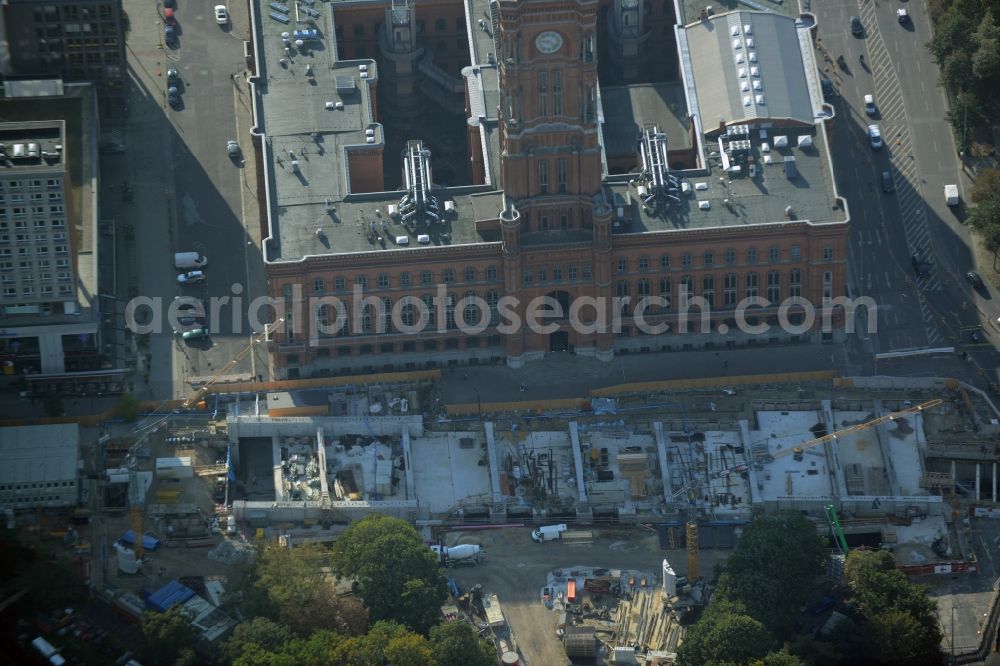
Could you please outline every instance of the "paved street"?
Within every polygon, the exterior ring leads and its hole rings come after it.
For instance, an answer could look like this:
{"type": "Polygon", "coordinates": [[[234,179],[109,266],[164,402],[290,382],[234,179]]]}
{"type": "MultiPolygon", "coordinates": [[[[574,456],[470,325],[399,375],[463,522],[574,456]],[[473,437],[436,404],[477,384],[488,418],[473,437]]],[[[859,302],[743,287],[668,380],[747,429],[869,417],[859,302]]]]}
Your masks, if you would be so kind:
{"type": "MultiPolygon", "coordinates": [[[[251,159],[249,170],[226,154],[227,139],[237,139],[244,153],[253,155],[249,139],[250,111],[244,72],[243,40],[248,36],[249,19],[245,5],[230,6],[232,25],[218,26],[210,4],[180,2],[178,7],[179,39],[175,49],[163,44],[162,5],[126,0],[125,5],[131,19],[128,48],[131,83],[130,113],[123,130],[126,154],[104,160],[104,199],[112,209],[121,229],[130,224],[134,230],[134,241],[122,233],[124,273],[132,293],[163,298],[164,310],[176,295],[253,297],[264,292],[256,209],[255,176],[251,159]],[[182,288],[176,282],[172,253],[179,251],[198,251],[208,257],[207,284],[182,288]],[[166,100],[166,71],[172,67],[180,72],[182,104],[176,110],[166,100]],[[134,187],[131,204],[116,196],[125,180],[134,187]],[[252,219],[249,235],[240,220],[252,219]]],[[[243,310],[235,318],[227,307],[218,317],[209,317],[209,327],[219,332],[208,340],[185,345],[169,329],[150,336],[147,373],[141,365],[135,392],[144,399],[187,396],[184,377],[212,377],[248,344],[250,331],[243,310]]],[[[227,374],[249,374],[267,366],[262,344],[254,357],[248,356],[227,374]]]]}
{"type": "MultiPolygon", "coordinates": [[[[1000,341],[1000,329],[993,325],[1000,311],[993,289],[976,292],[965,282],[964,273],[975,268],[969,235],[956,215],[962,211],[945,205],[943,185],[956,182],[966,192],[969,184],[963,176],[946,117],[946,98],[937,84],[938,70],[925,46],[932,33],[923,3],[906,3],[912,19],[901,26],[895,13],[899,3],[864,0],[831,0],[811,5],[819,21],[820,63],[840,94],[835,103],[838,116],[833,133],[833,149],[839,189],[850,201],[853,287],[855,292],[872,296],[879,304],[878,335],[872,338],[872,351],[879,353],[926,347],[954,346],[969,354],[969,370],[981,381],[996,381],[1000,358],[994,346],[1000,341]],[[867,143],[866,126],[877,122],[887,145],[876,152],[867,143]],[[910,258],[913,253],[933,265],[929,277],[916,278],[910,258]],[[850,35],[849,16],[860,16],[866,33],[861,38],[850,35]],[[896,188],[892,194],[881,192],[880,173],[890,170],[896,188]],[[864,113],[863,97],[873,93],[878,110],[873,118],[864,113]],[[839,54],[845,56],[846,71],[835,64],[839,54]],[[982,339],[977,343],[971,339],[974,329],[982,339]]],[[[988,280],[993,267],[981,265],[977,270],[988,280]]]]}

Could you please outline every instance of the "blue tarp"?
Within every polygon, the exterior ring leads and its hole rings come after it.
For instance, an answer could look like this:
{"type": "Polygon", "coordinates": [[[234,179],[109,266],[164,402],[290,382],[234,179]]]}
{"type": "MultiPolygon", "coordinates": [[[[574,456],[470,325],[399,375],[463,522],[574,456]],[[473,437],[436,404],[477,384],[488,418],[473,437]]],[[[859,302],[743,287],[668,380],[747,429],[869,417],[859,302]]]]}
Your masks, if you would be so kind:
{"type": "MultiPolygon", "coordinates": [[[[147,551],[155,551],[160,545],[160,541],[151,535],[147,534],[143,536],[143,549],[147,551]]],[[[134,532],[133,530],[127,530],[120,540],[127,545],[134,545],[135,541],[134,532]]]]}
{"type": "Polygon", "coordinates": [[[183,603],[195,596],[194,591],[181,584],[177,579],[170,582],[162,588],[149,595],[146,599],[146,603],[152,608],[161,612],[165,612],[175,605],[183,603]]]}

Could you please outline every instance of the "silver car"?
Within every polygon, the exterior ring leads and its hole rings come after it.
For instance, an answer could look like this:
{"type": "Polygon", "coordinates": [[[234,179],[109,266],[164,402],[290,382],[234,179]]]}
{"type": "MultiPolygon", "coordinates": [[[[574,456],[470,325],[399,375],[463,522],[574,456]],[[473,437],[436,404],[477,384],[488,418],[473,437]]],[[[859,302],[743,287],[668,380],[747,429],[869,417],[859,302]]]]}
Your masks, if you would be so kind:
{"type": "Polygon", "coordinates": [[[190,284],[202,282],[205,280],[205,275],[203,271],[189,271],[191,272],[184,273],[177,276],[177,280],[178,284],[190,284]]]}

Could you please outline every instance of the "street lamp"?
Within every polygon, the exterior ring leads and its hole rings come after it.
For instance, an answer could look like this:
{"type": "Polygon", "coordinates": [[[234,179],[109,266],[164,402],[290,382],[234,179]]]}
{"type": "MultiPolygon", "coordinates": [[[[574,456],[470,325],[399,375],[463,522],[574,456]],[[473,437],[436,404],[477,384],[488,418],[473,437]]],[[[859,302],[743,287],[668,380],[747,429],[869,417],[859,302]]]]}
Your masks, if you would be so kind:
{"type": "Polygon", "coordinates": [[[474,391],[476,396],[479,420],[481,424],[483,420],[482,406],[479,389],[474,387],[474,391]]]}

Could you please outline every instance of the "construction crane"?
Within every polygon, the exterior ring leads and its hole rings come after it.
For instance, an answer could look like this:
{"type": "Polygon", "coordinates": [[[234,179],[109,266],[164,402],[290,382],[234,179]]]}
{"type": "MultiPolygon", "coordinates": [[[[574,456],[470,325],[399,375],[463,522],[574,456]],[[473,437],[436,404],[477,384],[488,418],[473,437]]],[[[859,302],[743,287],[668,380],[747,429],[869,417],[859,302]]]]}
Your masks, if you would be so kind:
{"type": "Polygon", "coordinates": [[[207,394],[211,386],[242,360],[245,356],[253,350],[254,346],[267,336],[269,332],[269,327],[273,326],[284,321],[284,318],[280,318],[272,323],[264,326],[264,330],[252,337],[250,343],[239,352],[221,369],[206,382],[190,397],[182,403],[182,408],[187,409],[196,404],[207,394]]]}
{"type": "MultiPolygon", "coordinates": [[[[854,425],[814,439],[808,440],[796,446],[773,454],[771,458],[776,459],[790,455],[794,455],[796,461],[800,461],[803,457],[804,452],[815,447],[843,436],[864,430],[901,417],[909,414],[916,413],[938,406],[944,401],[940,399],[934,399],[929,401],[894,412],[860,424],[854,425]]],[[[709,480],[713,480],[727,476],[733,473],[742,473],[748,470],[747,464],[739,464],[731,467],[716,471],[709,476],[709,480]]]]}
{"type": "MultiPolygon", "coordinates": [[[[146,432],[130,447],[127,462],[129,473],[129,498],[131,526],[134,536],[133,548],[137,562],[144,553],[143,544],[144,509],[145,499],[143,489],[137,473],[137,453],[140,446],[167,418],[166,413],[162,419],[148,427],[140,425],[136,430],[146,427],[146,432]]],[[[259,342],[267,336],[270,327],[285,320],[280,318],[272,324],[265,325],[262,332],[251,337],[250,343],[233,357],[230,361],[190,397],[183,402],[181,408],[188,409],[206,395],[210,387],[244,358],[254,347],[259,342]]]]}
{"type": "Polygon", "coordinates": [[[848,546],[846,541],[846,537],[843,531],[834,506],[828,504],[825,509],[834,537],[841,552],[846,556],[848,552],[848,546]]]}
{"type": "Polygon", "coordinates": [[[794,455],[797,460],[801,460],[802,454],[807,450],[846,435],[861,431],[901,417],[935,407],[942,403],[942,399],[935,399],[888,414],[866,422],[848,427],[820,437],[803,442],[795,447],[772,454],[775,459],[789,455],[794,455]]]}

